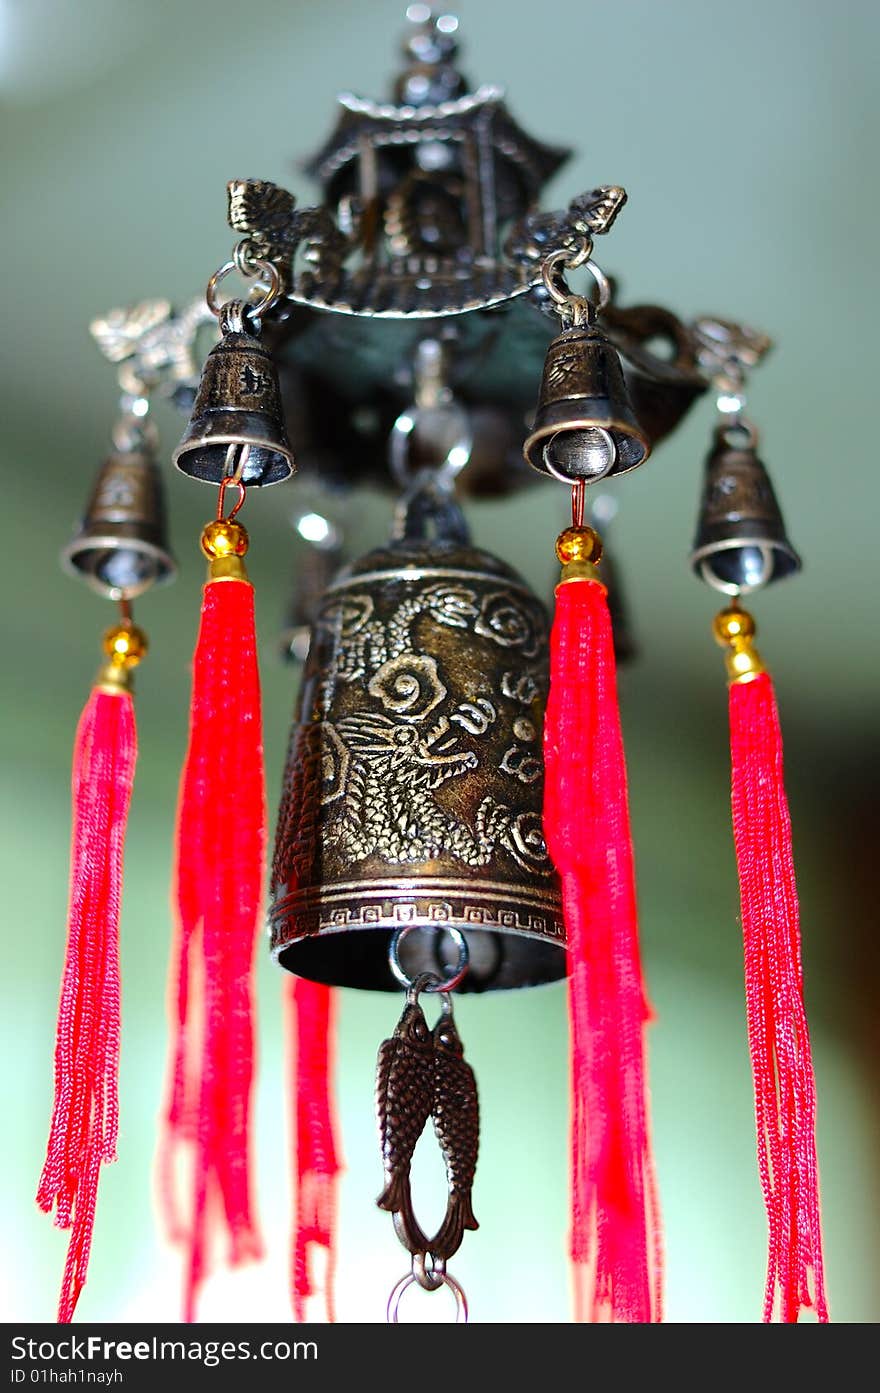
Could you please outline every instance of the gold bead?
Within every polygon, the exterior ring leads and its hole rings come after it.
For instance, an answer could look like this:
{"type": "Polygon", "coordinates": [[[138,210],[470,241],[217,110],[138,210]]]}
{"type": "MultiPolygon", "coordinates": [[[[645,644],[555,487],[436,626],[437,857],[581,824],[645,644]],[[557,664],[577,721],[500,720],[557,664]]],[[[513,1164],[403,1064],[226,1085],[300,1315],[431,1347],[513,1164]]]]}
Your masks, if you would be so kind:
{"type": "Polygon", "coordinates": [[[243,524],[226,519],[217,519],[204,526],[200,541],[202,551],[209,560],[235,556],[241,557],[246,554],[249,544],[248,534],[243,524]]]}
{"type": "Polygon", "coordinates": [[[563,566],[574,562],[592,564],[597,564],[601,558],[603,550],[601,538],[593,529],[587,526],[572,526],[565,529],[558,537],[556,543],[556,556],[563,566]]]}
{"type": "Polygon", "coordinates": [[[107,630],[103,637],[103,649],[113,667],[128,669],[137,666],[148,652],[148,640],[143,630],[131,623],[122,623],[107,630]]]}
{"type": "Polygon", "coordinates": [[[746,611],[736,608],[729,608],[720,612],[713,621],[713,631],[716,641],[722,646],[727,646],[737,640],[748,640],[754,637],[756,630],[756,624],[752,615],[746,611]]]}

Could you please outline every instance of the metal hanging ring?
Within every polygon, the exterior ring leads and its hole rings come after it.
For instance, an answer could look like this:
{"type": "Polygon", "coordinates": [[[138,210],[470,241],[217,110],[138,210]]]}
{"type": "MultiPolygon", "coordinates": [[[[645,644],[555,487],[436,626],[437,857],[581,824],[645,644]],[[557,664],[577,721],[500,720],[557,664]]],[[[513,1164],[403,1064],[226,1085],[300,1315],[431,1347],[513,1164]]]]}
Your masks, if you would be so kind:
{"type": "Polygon", "coordinates": [[[759,442],[759,433],[757,428],[749,418],[738,413],[719,413],[721,417],[721,423],[718,428],[718,433],[729,449],[755,450],[759,442]]]}
{"type": "Polygon", "coordinates": [[[578,259],[571,259],[565,251],[552,253],[543,263],[541,270],[543,284],[554,303],[561,308],[565,307],[573,313],[578,306],[588,305],[597,312],[601,312],[610,304],[612,296],[610,281],[600,267],[588,255],[578,259]],[[589,301],[584,297],[573,294],[567,284],[562,271],[566,269],[574,269],[582,265],[592,276],[598,288],[598,298],[596,302],[589,301]]]}
{"type": "Polygon", "coordinates": [[[413,403],[397,416],[392,426],[389,438],[389,465],[393,480],[402,488],[413,487],[425,480],[436,481],[440,486],[451,489],[457,476],[469,461],[473,450],[473,436],[469,416],[465,409],[457,402],[449,402],[440,407],[423,408],[413,403]],[[409,472],[409,458],[413,435],[422,423],[431,417],[438,422],[447,419],[455,436],[443,458],[415,472],[409,472]]]}
{"type": "Polygon", "coordinates": [[[236,244],[232,254],[232,259],[236,268],[244,279],[257,277],[267,263],[259,258],[255,250],[255,245],[252,239],[244,238],[236,244]]]}
{"type": "Polygon", "coordinates": [[[462,932],[457,928],[445,926],[442,931],[448,933],[455,943],[458,950],[458,959],[454,972],[450,977],[442,978],[433,973],[423,973],[414,978],[410,978],[403,968],[400,961],[400,947],[407,934],[421,925],[406,925],[394,931],[389,944],[389,965],[396,980],[408,990],[448,993],[456,988],[465,977],[469,964],[469,952],[467,942],[462,932]]]}
{"type": "MultiPolygon", "coordinates": [[[[468,1304],[463,1288],[449,1273],[438,1271],[439,1285],[445,1285],[451,1290],[455,1298],[456,1306],[455,1323],[468,1323],[468,1304]]],[[[417,1284],[418,1280],[414,1273],[410,1271],[394,1287],[389,1297],[386,1310],[387,1323],[399,1323],[399,1308],[402,1295],[412,1285],[417,1284]]]]}
{"type": "Polygon", "coordinates": [[[550,294],[556,298],[551,281],[557,269],[576,269],[588,262],[591,256],[593,248],[593,242],[591,237],[585,234],[577,248],[562,248],[549,254],[544,260],[542,267],[542,276],[544,283],[550,294]]]}
{"type": "Polygon", "coordinates": [[[253,277],[258,273],[250,267],[257,267],[260,274],[268,277],[269,285],[258,300],[247,306],[253,318],[260,319],[279,298],[281,290],[281,277],[274,263],[265,259],[253,257],[249,263],[249,269],[245,272],[236,257],[238,247],[232,258],[227,261],[211,276],[206,289],[206,302],[212,313],[219,318],[223,307],[217,297],[217,291],[221,281],[234,270],[247,277],[253,277]]]}
{"type": "Polygon", "coordinates": [[[446,996],[443,979],[436,973],[427,971],[419,974],[407,984],[407,1003],[416,1004],[422,992],[434,993],[443,992],[445,1000],[446,996]]]}
{"type": "Polygon", "coordinates": [[[412,1274],[419,1285],[425,1290],[431,1292],[439,1289],[443,1282],[446,1272],[446,1258],[441,1258],[432,1262],[431,1268],[427,1264],[428,1253],[414,1253],[412,1259],[412,1274]]]}
{"type": "Polygon", "coordinates": [[[563,271],[579,268],[589,262],[593,247],[592,239],[585,237],[577,250],[562,248],[549,254],[542,262],[541,273],[544,286],[552,298],[558,302],[567,297],[568,291],[560,291],[557,282],[557,276],[564,280],[563,271]]]}

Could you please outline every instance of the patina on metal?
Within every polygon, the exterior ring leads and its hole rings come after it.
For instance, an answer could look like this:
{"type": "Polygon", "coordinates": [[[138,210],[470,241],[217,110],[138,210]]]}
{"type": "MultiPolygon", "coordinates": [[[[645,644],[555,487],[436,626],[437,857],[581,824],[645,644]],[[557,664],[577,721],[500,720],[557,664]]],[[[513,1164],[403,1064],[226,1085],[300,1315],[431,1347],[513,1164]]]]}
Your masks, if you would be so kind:
{"type": "Polygon", "coordinates": [[[220,312],[221,339],[206,358],[188,427],[172,458],[176,467],[187,476],[216,485],[234,473],[246,486],[267,485],[283,481],[294,471],[293,456],[286,430],[277,372],[272,356],[259,336],[259,325],[243,302],[229,302],[220,312]]]}
{"type": "Polygon", "coordinates": [[[547,352],[533,427],[522,448],[525,459],[533,468],[569,482],[592,482],[602,477],[620,474],[643,463],[650,452],[649,442],[633,412],[617,352],[594,322],[566,329],[553,340],[547,352]]]}
{"type": "Polygon", "coordinates": [[[376,1201],[378,1207],[392,1214],[396,1231],[403,1245],[413,1254],[427,1254],[430,1242],[415,1219],[411,1191],[411,1165],[415,1148],[432,1111],[434,1096],[434,1041],[416,993],[411,992],[392,1036],[383,1042],[378,1052],[376,1082],[376,1101],[379,1136],[385,1179],[384,1189],[376,1201]]]}
{"type": "Polygon", "coordinates": [[[396,929],[416,925],[427,932],[409,934],[407,971],[442,971],[450,940],[443,927],[459,928],[466,939],[470,967],[460,990],[475,991],[538,984],[566,975],[559,885],[542,835],[542,720],[548,682],[548,622],[544,606],[510,567],[468,543],[464,520],[450,496],[428,505],[417,488],[408,500],[399,539],[370,553],[343,571],[328,589],[317,617],[287,758],[272,875],[270,921],[273,952],[281,964],[297,974],[333,984],[390,990],[398,985],[389,966],[389,940],[396,929]]]}
{"type": "MultiPolygon", "coordinates": [[[[266,319],[266,332],[305,387],[304,398],[315,405],[297,420],[294,445],[308,469],[311,457],[333,449],[350,475],[389,484],[383,447],[392,422],[411,393],[413,364],[422,337],[444,335],[450,346],[450,384],[464,405],[482,411],[464,492],[498,495],[534,482],[519,453],[523,417],[533,404],[533,385],[551,333],[541,267],[548,256],[610,231],[627,198],[621,186],[603,185],[573,197],[563,211],[539,210],[541,191],[570,153],[534,139],[513,119],[499,87],[471,87],[457,68],[457,28],[442,29],[449,16],[416,17],[405,45],[406,67],[394,84],[392,100],[380,103],[343,93],[335,130],[305,168],[321,185],[322,203],[299,209],[292,194],[267,180],[233,180],[228,186],[229,225],[280,271],[284,294],[266,319]]],[[[695,364],[688,328],[667,311],[657,310],[655,318],[609,305],[605,328],[627,342],[624,367],[647,439],[654,443],[672,429],[706,385],[695,364]],[[653,351],[657,341],[674,342],[672,355],[653,351]]]]}
{"type": "MultiPolygon", "coordinates": [[[[393,489],[385,447],[389,432],[412,393],[419,346],[426,339],[443,340],[448,385],[471,418],[473,457],[461,484],[462,495],[498,497],[538,482],[520,453],[524,422],[534,407],[534,384],[553,332],[553,303],[542,282],[541,267],[552,254],[569,252],[612,228],[627,199],[620,185],[603,185],[577,195],[561,210],[540,209],[542,189],[567,159],[568,150],[533,139],[512,117],[499,87],[469,84],[458,67],[457,23],[424,10],[413,18],[404,47],[405,63],[384,103],[343,94],[334,131],[305,166],[322,190],[318,204],[300,207],[292,193],[265,179],[234,179],[228,185],[228,221],[256,258],[275,270],[279,295],[261,314],[265,338],[278,363],[292,446],[303,472],[328,478],[336,489],[366,483],[393,489]]],[[[707,317],[689,324],[657,305],[624,306],[614,279],[597,321],[619,353],[634,417],[652,448],[674,430],[717,373],[720,353],[760,351],[761,335],[725,320],[707,317]]],[[[205,320],[199,301],[179,313],[157,300],[110,314],[95,325],[100,342],[154,375],[189,410],[194,392],[193,337],[205,320]]]]}
{"type": "Polygon", "coordinates": [[[100,466],[90,498],[75,535],[60,556],[66,570],[85,579],[96,592],[115,600],[131,600],[152,586],[172,580],[178,568],[168,545],[163,484],[156,457],[156,442],[154,430],[131,417],[118,423],[116,430],[119,445],[100,466]]]}
{"type": "Polygon", "coordinates": [[[92,321],[89,332],[106,358],[119,366],[120,387],[138,396],[147,390],[172,398],[181,410],[190,411],[198,385],[200,361],[200,340],[216,339],[216,318],[201,295],[176,311],[165,299],[148,300],[130,307],[115,308],[92,321]]]}
{"type": "Polygon", "coordinates": [[[376,1085],[377,1118],[385,1181],[377,1206],[391,1213],[398,1238],[414,1259],[413,1270],[417,1280],[428,1290],[436,1290],[448,1259],[458,1251],[465,1231],[479,1228],[471,1202],[479,1145],[479,1104],[475,1075],[465,1060],[463,1046],[454,1021],[451,996],[440,990],[441,1012],[433,1030],[429,1029],[419,1001],[420,991],[438,991],[438,978],[426,973],[411,982],[404,1010],[392,1037],[384,1041],[378,1053],[376,1085]],[[427,1237],[414,1212],[411,1190],[411,1159],[430,1115],[446,1168],[448,1197],[445,1215],[433,1237],[427,1237]]]}
{"type": "Polygon", "coordinates": [[[693,571],[715,589],[731,595],[745,594],[797,572],[802,563],[787,537],[784,521],[768,472],[756,453],[757,434],[750,422],[739,420],[718,425],[706,463],[703,489],[694,544],[690,560],[693,571]]]}
{"type": "Polygon", "coordinates": [[[440,1016],[432,1032],[434,1051],[434,1092],[431,1119],[446,1167],[448,1193],[447,1210],[441,1226],[430,1242],[429,1250],[436,1262],[451,1258],[460,1247],[465,1230],[476,1230],[479,1226],[473,1212],[471,1196],[479,1151],[479,1102],[475,1075],[465,1059],[463,1045],[455,1024],[450,997],[445,995],[440,1016]]]}

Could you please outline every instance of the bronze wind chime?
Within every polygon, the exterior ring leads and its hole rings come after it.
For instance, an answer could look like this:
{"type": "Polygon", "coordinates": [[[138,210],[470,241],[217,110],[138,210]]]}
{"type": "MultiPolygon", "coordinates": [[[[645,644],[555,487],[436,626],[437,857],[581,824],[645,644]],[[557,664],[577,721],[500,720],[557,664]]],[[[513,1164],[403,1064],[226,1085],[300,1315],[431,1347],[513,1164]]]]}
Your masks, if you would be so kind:
{"type": "Polygon", "coordinates": [[[99,1174],[126,1122],[117,1097],[123,837],[137,754],[131,675],[148,648],[131,608],[151,586],[173,579],[152,400],[170,395],[191,417],[172,459],[181,474],[210,487],[200,545],[207,561],[177,822],[169,1068],[160,1153],[162,1209],[185,1254],[184,1319],[192,1320],[216,1242],[232,1263],[260,1256],[249,1121],[255,1054],[254,952],[263,935],[267,836],[253,591],[246,568],[249,493],[287,480],[296,466],[310,483],[297,518],[301,560],[280,649],[300,676],[268,883],[271,953],[286,975],[296,1139],[290,1295],[299,1320],[316,1288],[314,1249],[329,1250],[323,1293],[331,1319],[335,1199],[342,1154],[332,1107],[336,988],[395,992],[404,1008],[377,1058],[380,1199],[411,1262],[387,1303],[394,1323],[409,1285],[452,1291],[458,1319],[467,1319],[466,1295],[448,1268],[477,1215],[478,1089],[454,1020],[455,995],[568,981],[571,1046],[571,1256],[578,1320],[659,1321],[663,1310],[660,1212],[651,1151],[645,1041],[649,1009],[642,973],[615,663],[630,653],[625,613],[599,534],[606,502],[591,486],[642,466],[706,391],[717,407],[691,562],[696,576],[726,597],[713,632],[725,650],[730,692],[733,826],[741,889],[748,1032],[769,1250],[763,1317],[794,1321],[806,1306],[826,1320],[815,1150],[815,1093],[803,1001],[797,902],[775,696],[741,598],[799,569],[745,406],[745,382],[770,345],[766,336],[719,317],[685,321],[657,305],[624,306],[593,253],[627,202],[623,188],[606,185],[575,196],[562,211],[540,211],[541,190],[569,153],[525,134],[495,86],[469,87],[457,64],[457,20],[412,4],[402,67],[388,102],[341,96],[335,129],[307,166],[322,200],[306,208],[273,182],[233,179],[227,197],[235,250],[189,307],[154,300],[96,319],[92,336],[120,373],[121,416],[64,564],[119,608],[77,737],[68,941],[58,1022],[55,1103],[39,1202],[70,1235],[58,1320],[70,1321],[87,1272],[99,1174]],[[511,566],[471,542],[464,504],[551,482],[566,487],[572,518],[555,543],[560,572],[552,614],[511,566]],[[430,1118],[447,1171],[448,1207],[436,1233],[426,1232],[413,1209],[409,1165],[430,1118]],[[395,498],[387,543],[352,557],[343,522],[345,491],[369,481],[395,498]],[[222,284],[234,273],[249,286],[242,298],[227,298],[222,284]],[[578,267],[586,272],[590,294],[571,289],[578,267]]]}

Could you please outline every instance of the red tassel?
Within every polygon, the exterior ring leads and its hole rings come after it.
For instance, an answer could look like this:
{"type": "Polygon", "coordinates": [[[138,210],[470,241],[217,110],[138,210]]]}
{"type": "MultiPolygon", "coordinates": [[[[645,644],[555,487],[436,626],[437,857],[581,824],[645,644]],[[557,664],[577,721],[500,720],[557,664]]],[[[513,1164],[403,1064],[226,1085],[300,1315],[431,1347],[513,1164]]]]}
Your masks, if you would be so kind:
{"type": "Polygon", "coordinates": [[[261,1244],[253,1211],[250,1142],[250,1104],[254,1066],[253,953],[261,919],[266,823],[259,679],[256,654],[253,587],[244,580],[216,580],[205,585],[200,630],[194,659],[189,745],[182,778],[178,825],[176,884],[178,927],[171,988],[173,1039],[170,1086],[162,1153],[162,1194],[169,1232],[189,1248],[183,1319],[193,1321],[198,1291],[207,1271],[212,1234],[226,1229],[231,1265],[261,1256],[261,1244]],[[174,1172],[185,1143],[194,1153],[193,1195],[184,1220],[179,1213],[174,1172]]]}
{"type": "Polygon", "coordinates": [[[305,1300],[315,1292],[311,1271],[310,1250],[313,1244],[327,1249],[324,1290],[327,1319],[335,1322],[334,1302],[336,1191],[341,1164],[337,1158],[336,1131],[331,1090],[335,1050],[335,994],[330,987],[294,977],[287,986],[288,1028],[292,1061],[292,1112],[295,1119],[294,1174],[295,1213],[291,1257],[291,1288],[295,1321],[305,1321],[305,1300]]]}
{"type": "Polygon", "coordinates": [[[575,1267],[576,1319],[646,1322],[661,1320],[662,1264],[658,1210],[648,1122],[644,1026],[649,1014],[641,974],[633,861],[611,629],[605,588],[594,580],[572,580],[559,585],[551,641],[551,681],[545,721],[545,833],[550,853],[561,875],[568,944],[572,1087],[571,1160],[572,1215],[571,1254],[575,1267]]]}
{"type": "Polygon", "coordinates": [[[769,1227],[768,1267],[763,1319],[771,1321],[778,1292],[780,1319],[795,1323],[802,1308],[814,1308],[820,1323],[829,1320],[824,1286],[815,1130],[816,1094],[807,1021],[804,1008],[798,902],[792,852],[790,819],[784,787],[781,734],[772,680],[764,672],[747,681],[731,683],[729,707],[731,741],[733,825],[740,885],[745,962],[748,1032],[754,1082],[759,1168],[769,1227]]]}
{"type": "Polygon", "coordinates": [[[118,1126],[118,1076],[120,1033],[119,926],[124,839],[137,755],[137,740],[132,698],[126,691],[111,694],[95,687],[83,712],[77,730],[72,776],[73,820],[67,945],[58,1016],[55,1055],[55,1097],[45,1163],[36,1198],[44,1212],[55,1206],[55,1225],[71,1230],[58,1310],[58,1323],[70,1323],[87,1274],[101,1162],[115,1161],[118,1126]]]}

